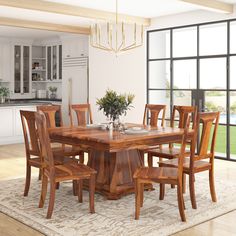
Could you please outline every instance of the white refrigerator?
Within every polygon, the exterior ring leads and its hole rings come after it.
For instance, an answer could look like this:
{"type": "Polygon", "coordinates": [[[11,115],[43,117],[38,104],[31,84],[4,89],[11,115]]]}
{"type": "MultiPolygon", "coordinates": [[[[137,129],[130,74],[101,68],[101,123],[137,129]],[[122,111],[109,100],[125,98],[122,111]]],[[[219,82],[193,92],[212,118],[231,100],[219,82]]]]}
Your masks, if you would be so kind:
{"type": "Polygon", "coordinates": [[[63,75],[62,84],[62,113],[64,125],[68,125],[70,124],[69,119],[69,108],[70,104],[77,104],[88,103],[88,84],[89,86],[88,79],[88,57],[69,57],[63,59],[63,64],[62,77],[63,75]]]}

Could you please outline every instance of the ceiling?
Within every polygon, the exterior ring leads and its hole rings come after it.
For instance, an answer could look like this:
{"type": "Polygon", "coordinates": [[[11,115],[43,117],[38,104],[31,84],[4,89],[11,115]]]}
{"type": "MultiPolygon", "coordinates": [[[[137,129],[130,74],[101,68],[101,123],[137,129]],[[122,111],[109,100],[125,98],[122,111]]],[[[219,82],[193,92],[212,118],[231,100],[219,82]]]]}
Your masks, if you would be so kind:
{"type": "MultiPolygon", "coordinates": [[[[197,6],[193,4],[188,3],[177,0],[118,0],[118,9],[119,13],[131,15],[136,16],[152,18],[161,16],[166,15],[174,14],[183,12],[195,10],[204,9],[203,7],[197,6]]],[[[47,1],[67,4],[79,6],[83,7],[112,12],[115,12],[116,0],[45,0],[47,1]]],[[[236,0],[221,0],[223,2],[235,4],[236,0]]]]}
{"type": "MultiPolygon", "coordinates": [[[[201,6],[192,4],[177,0],[118,0],[118,13],[148,18],[160,17],[161,16],[181,13],[191,11],[205,9],[201,6]]],[[[0,3],[0,17],[8,17],[6,18],[25,20],[32,21],[43,22],[73,26],[77,26],[88,27],[94,20],[82,17],[65,15],[59,14],[33,10],[23,9],[13,7],[3,6],[2,7],[0,3]]],[[[99,10],[110,12],[115,12],[115,0],[42,0],[48,2],[68,4],[70,5],[99,10]]],[[[21,37],[28,37],[28,33],[37,37],[51,37],[57,35],[66,34],[62,33],[54,32],[37,30],[23,29],[11,27],[4,26],[0,26],[0,36],[5,35],[3,36],[10,37],[14,36],[21,37]]],[[[221,2],[236,4],[236,0],[221,0],[221,2]]]]}

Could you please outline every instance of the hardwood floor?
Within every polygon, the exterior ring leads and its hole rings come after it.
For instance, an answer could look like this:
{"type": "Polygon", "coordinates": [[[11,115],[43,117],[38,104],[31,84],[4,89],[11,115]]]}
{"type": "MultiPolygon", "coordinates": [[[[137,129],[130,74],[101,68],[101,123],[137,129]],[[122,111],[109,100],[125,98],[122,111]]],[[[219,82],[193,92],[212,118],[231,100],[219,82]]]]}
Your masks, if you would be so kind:
{"type": "MultiPolygon", "coordinates": [[[[15,178],[25,176],[25,157],[24,146],[21,144],[14,144],[16,145],[0,146],[0,180],[15,178]],[[9,165],[11,167],[9,170],[9,165]]],[[[181,232],[174,235],[177,236],[207,236],[214,235],[218,236],[227,235],[227,236],[236,235],[236,226],[235,222],[236,214],[236,210],[226,214],[181,232]]],[[[42,234],[35,230],[9,217],[4,214],[0,213],[0,236],[42,236],[42,234]]],[[[216,176],[225,180],[236,181],[236,162],[231,162],[216,160],[215,166],[215,170],[216,176]]],[[[37,168],[32,168],[32,175],[37,176],[38,172],[37,168]]]]}

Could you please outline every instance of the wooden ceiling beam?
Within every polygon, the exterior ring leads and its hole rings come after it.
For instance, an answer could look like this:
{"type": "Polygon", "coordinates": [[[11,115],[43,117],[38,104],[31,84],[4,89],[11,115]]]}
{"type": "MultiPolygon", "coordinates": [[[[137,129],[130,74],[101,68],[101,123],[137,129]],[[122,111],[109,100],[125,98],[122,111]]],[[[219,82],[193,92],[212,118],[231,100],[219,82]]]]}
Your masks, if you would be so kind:
{"type": "Polygon", "coordinates": [[[189,3],[196,5],[198,5],[207,9],[214,11],[225,13],[233,13],[233,4],[231,4],[215,0],[179,0],[181,1],[189,3]]]}
{"type": "Polygon", "coordinates": [[[36,21],[32,21],[17,19],[10,18],[0,17],[0,25],[10,26],[17,27],[34,29],[45,30],[53,31],[70,33],[79,34],[84,34],[88,35],[90,34],[90,30],[89,28],[81,27],[66,25],[57,24],[41,22],[36,21]]]}
{"type": "MultiPolygon", "coordinates": [[[[115,13],[92,9],[80,7],[78,6],[74,6],[66,4],[51,2],[40,0],[20,0],[22,1],[16,0],[0,0],[0,6],[5,6],[32,10],[41,11],[66,15],[75,16],[93,19],[108,20],[115,20],[115,13]]],[[[141,17],[131,16],[123,14],[119,14],[119,20],[128,23],[132,23],[136,22],[136,23],[141,25],[148,26],[150,25],[150,19],[141,17]]]]}

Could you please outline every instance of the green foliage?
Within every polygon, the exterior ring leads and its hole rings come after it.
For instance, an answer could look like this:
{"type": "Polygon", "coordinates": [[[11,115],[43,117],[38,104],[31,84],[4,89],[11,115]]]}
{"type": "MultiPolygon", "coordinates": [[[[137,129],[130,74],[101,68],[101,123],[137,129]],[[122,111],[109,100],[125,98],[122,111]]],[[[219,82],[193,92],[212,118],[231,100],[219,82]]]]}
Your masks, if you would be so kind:
{"type": "Polygon", "coordinates": [[[230,107],[231,113],[236,114],[236,102],[234,102],[230,107]]]}
{"type": "Polygon", "coordinates": [[[225,96],[225,95],[224,91],[223,93],[220,91],[207,91],[205,94],[205,96],[225,96]]]}
{"type": "Polygon", "coordinates": [[[96,103],[99,107],[99,110],[103,110],[104,114],[110,119],[114,121],[119,118],[119,116],[123,115],[124,114],[126,115],[127,110],[130,109],[132,103],[135,96],[131,94],[125,95],[127,94],[118,94],[115,91],[108,89],[106,92],[105,96],[99,99],[97,99],[96,103]]]}
{"type": "Polygon", "coordinates": [[[10,92],[9,88],[5,87],[0,87],[0,97],[8,97],[10,93],[10,92]]]}
{"type": "Polygon", "coordinates": [[[51,86],[48,87],[48,88],[51,93],[52,91],[52,93],[57,91],[57,87],[51,86]]]}

